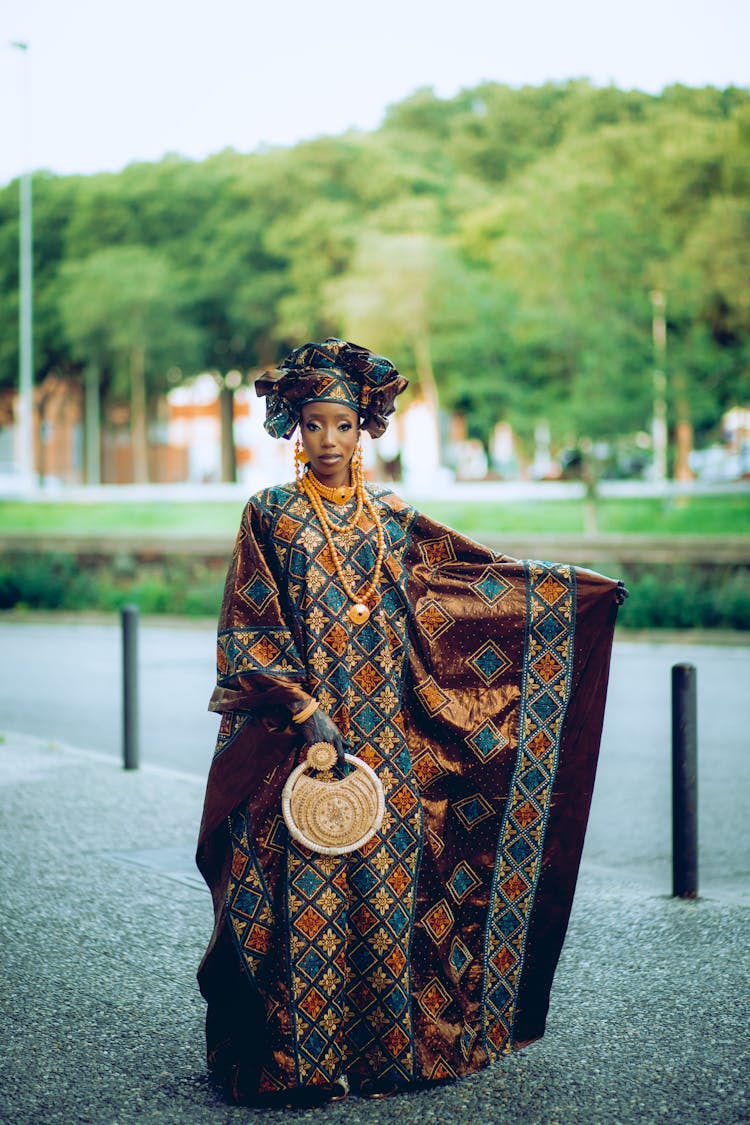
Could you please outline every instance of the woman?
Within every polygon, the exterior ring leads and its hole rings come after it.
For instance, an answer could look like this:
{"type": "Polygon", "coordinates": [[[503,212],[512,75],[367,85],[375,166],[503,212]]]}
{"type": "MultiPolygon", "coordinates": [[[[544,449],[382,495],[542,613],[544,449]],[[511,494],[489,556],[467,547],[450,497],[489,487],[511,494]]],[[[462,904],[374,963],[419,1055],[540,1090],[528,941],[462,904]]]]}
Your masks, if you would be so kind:
{"type": "Polygon", "coordinates": [[[623,586],[590,571],[502,557],[424,516],[387,489],[362,484],[359,430],[380,436],[406,383],[389,361],[345,341],[333,339],[299,348],[255,385],[267,402],[266,429],[288,439],[299,425],[296,483],[264,490],[246,506],[228,575],[218,635],[218,684],[210,706],[223,715],[201,825],[198,861],[213,894],[217,923],[198,975],[207,1004],[208,1061],[236,1101],[329,1097],[348,1088],[371,1096],[470,1073],[543,1035],[551,983],[567,925],[593,785],[603,715],[613,627],[623,586]],[[321,740],[358,755],[378,774],[385,793],[385,816],[377,835],[350,855],[322,856],[291,839],[281,815],[281,788],[306,747],[321,740]]]}

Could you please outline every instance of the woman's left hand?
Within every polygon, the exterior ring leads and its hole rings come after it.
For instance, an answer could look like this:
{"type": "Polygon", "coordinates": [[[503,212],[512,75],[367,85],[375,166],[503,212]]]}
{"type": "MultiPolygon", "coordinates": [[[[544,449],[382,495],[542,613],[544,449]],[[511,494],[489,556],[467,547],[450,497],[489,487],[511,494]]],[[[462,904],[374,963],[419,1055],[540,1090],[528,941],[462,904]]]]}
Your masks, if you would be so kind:
{"type": "Polygon", "coordinates": [[[615,592],[615,599],[618,606],[622,605],[629,596],[629,591],[625,586],[623,580],[618,580],[615,592]]]}
{"type": "Polygon", "coordinates": [[[298,726],[301,733],[303,744],[309,746],[316,742],[327,742],[333,744],[336,750],[338,766],[343,766],[347,743],[340,730],[326,712],[319,708],[307,719],[298,726]]]}

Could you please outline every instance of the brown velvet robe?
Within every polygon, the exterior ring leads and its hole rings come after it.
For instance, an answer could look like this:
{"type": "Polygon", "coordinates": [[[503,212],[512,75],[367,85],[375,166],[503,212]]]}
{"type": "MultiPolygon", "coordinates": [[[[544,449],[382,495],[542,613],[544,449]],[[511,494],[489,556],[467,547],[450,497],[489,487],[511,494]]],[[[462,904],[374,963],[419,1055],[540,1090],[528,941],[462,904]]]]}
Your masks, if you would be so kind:
{"type": "MultiPolygon", "coordinates": [[[[207,1005],[208,1062],[224,1077],[234,1098],[334,1083],[341,1074],[394,1087],[466,1075],[543,1035],[551,985],[571,907],[596,769],[616,611],[615,582],[585,569],[506,558],[427,518],[385,489],[369,488],[380,510],[387,547],[380,602],[366,625],[355,626],[319,526],[306,498],[292,485],[267,490],[248,501],[228,574],[219,627],[218,684],[210,705],[223,715],[200,830],[198,862],[213,894],[216,925],[198,974],[207,1005]],[[381,831],[358,853],[322,858],[290,840],[280,814],[281,788],[300,755],[287,704],[316,697],[383,781],[387,809],[381,831]]],[[[374,567],[374,528],[365,516],[335,537],[356,590],[364,586],[374,567]]],[[[329,506],[332,518],[345,529],[353,511],[329,506]]]]}

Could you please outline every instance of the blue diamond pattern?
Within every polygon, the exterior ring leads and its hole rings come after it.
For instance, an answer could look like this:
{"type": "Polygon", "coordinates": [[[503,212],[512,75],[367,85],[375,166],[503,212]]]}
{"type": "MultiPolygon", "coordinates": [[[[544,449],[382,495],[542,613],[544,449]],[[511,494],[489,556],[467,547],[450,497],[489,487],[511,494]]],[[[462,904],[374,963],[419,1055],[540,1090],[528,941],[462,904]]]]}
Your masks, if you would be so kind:
{"type": "Polygon", "coordinates": [[[409,918],[407,914],[398,903],[389,920],[392,928],[398,934],[402,933],[408,924],[409,918]]]}
{"type": "Polygon", "coordinates": [[[234,907],[237,912],[252,917],[262,896],[246,887],[237,893],[234,902],[234,907]]]}
{"type": "Polygon", "coordinates": [[[522,780],[524,786],[530,794],[536,789],[546,780],[546,776],[537,768],[535,767],[525,773],[522,780]]]}
{"type": "Polygon", "coordinates": [[[537,629],[545,639],[546,641],[551,642],[563,631],[564,625],[550,612],[541,623],[537,625],[537,629]]]}
{"type": "Polygon", "coordinates": [[[455,938],[448,959],[451,966],[459,977],[471,959],[469,952],[465,946],[455,938]]]}
{"type": "Polygon", "coordinates": [[[312,1031],[305,1043],[306,1050],[315,1056],[319,1055],[326,1046],[326,1040],[314,1026],[312,1031]]]}
{"type": "Polygon", "coordinates": [[[381,721],[380,716],[368,702],[356,715],[356,721],[358,726],[369,736],[381,721]]]}
{"type": "Polygon", "coordinates": [[[524,838],[519,838],[508,849],[510,853],[518,864],[522,864],[534,850],[530,844],[524,838]]]}
{"type": "Polygon", "coordinates": [[[508,590],[508,584],[491,572],[487,572],[484,576],[474,583],[472,585],[481,598],[490,606],[495,604],[508,590]]]}
{"type": "Polygon", "coordinates": [[[325,961],[312,947],[300,962],[300,965],[304,972],[311,978],[315,978],[325,965],[325,961]]]}
{"type": "Polygon", "coordinates": [[[464,819],[471,824],[477,820],[488,814],[485,806],[479,799],[475,799],[467,801],[461,803],[461,811],[464,819]]]}
{"type": "Polygon", "coordinates": [[[296,884],[308,898],[312,898],[322,885],[324,880],[320,875],[311,868],[307,868],[303,872],[296,880],[296,884]]]}
{"type": "Polygon", "coordinates": [[[535,703],[535,709],[540,716],[546,721],[559,707],[558,702],[548,693],[544,693],[535,703]]]}
{"type": "Polygon", "coordinates": [[[274,592],[273,588],[256,572],[253,576],[250,582],[245,585],[240,592],[244,600],[252,604],[257,611],[261,610],[265,603],[274,592]]]}
{"type": "Polygon", "coordinates": [[[509,661],[502,652],[498,651],[490,641],[482,649],[472,655],[472,657],[466,662],[475,669],[488,685],[494,678],[509,665],[509,661]]]}
{"type": "Polygon", "coordinates": [[[477,879],[465,863],[461,862],[455,869],[448,881],[447,886],[458,903],[470,892],[473,887],[477,885],[477,879]]]}
{"type": "Polygon", "coordinates": [[[487,761],[506,745],[507,741],[492,721],[488,720],[481,726],[466,740],[482,760],[487,761]]]}
{"type": "Polygon", "coordinates": [[[520,922],[517,916],[512,911],[508,911],[501,915],[496,924],[501,933],[507,938],[516,931],[520,926],[520,922]]]}

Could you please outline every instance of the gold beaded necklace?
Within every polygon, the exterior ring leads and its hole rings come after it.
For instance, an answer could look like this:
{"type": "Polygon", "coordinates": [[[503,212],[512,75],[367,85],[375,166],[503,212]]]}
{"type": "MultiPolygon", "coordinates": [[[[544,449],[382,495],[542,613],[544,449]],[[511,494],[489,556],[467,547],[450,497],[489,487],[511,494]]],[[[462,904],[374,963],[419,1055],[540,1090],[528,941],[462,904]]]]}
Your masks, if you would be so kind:
{"type": "Polygon", "coordinates": [[[380,579],[385,551],[385,539],[379,513],[365,491],[360,463],[352,460],[353,485],[329,488],[321,483],[310,469],[297,483],[307,497],[321,525],[330,556],[343,589],[353,604],[348,611],[349,619],[356,625],[364,624],[369,618],[371,611],[378,599],[377,587],[380,579]],[[344,575],[341,557],[333,541],[333,533],[338,532],[349,532],[357,523],[364,507],[367,511],[376,529],[377,548],[375,566],[372,578],[359,593],[355,593],[344,575]],[[331,520],[323,505],[323,498],[341,504],[352,498],[356,492],[357,506],[349,524],[345,527],[331,520]]]}

